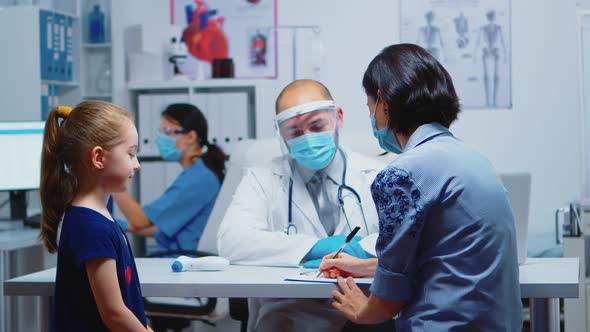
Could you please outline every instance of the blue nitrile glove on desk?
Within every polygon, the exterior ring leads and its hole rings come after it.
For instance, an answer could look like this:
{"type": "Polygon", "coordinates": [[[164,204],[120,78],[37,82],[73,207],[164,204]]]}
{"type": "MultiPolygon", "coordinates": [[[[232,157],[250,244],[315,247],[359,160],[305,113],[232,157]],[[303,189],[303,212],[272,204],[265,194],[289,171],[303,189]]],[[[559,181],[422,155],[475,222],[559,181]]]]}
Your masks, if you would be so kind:
{"type": "MultiPolygon", "coordinates": [[[[304,268],[318,268],[324,256],[331,253],[335,253],[342,245],[346,239],[346,235],[336,235],[318,240],[306,255],[304,258],[306,261],[303,265],[304,268]]],[[[344,247],[343,252],[355,257],[363,259],[375,257],[374,256],[366,252],[362,247],[359,242],[362,238],[360,236],[356,236],[344,247]]]]}

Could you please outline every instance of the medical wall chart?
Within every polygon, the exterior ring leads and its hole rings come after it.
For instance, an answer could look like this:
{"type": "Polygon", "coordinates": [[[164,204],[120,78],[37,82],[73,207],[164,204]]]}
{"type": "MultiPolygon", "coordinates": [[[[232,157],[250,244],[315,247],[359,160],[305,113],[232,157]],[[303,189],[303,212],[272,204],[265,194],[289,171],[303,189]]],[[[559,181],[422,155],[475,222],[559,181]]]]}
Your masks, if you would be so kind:
{"type": "Polygon", "coordinates": [[[211,63],[215,59],[233,58],[235,78],[275,78],[277,74],[276,27],[277,21],[277,9],[276,0],[171,0],[171,24],[182,26],[183,36],[189,55],[187,62],[188,67],[197,68],[199,62],[211,63]]]}
{"type": "Polygon", "coordinates": [[[401,42],[418,44],[423,47],[439,60],[451,75],[463,109],[504,109],[512,107],[511,66],[511,39],[510,0],[400,0],[401,24],[401,42]]]}

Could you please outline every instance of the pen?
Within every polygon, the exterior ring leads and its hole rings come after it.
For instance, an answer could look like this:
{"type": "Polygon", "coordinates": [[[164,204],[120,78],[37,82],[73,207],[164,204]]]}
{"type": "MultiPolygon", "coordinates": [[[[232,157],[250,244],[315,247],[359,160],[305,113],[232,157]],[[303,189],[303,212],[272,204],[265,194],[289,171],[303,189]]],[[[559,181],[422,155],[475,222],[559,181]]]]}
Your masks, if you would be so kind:
{"type": "MultiPolygon", "coordinates": [[[[360,229],[360,226],[356,226],[350,233],[347,237],[345,241],[335,254],[332,257],[332,259],[337,257],[338,255],[344,248],[352,239],[360,229]]],[[[322,271],[320,270],[316,277],[316,278],[320,276],[322,273],[322,271]]]]}

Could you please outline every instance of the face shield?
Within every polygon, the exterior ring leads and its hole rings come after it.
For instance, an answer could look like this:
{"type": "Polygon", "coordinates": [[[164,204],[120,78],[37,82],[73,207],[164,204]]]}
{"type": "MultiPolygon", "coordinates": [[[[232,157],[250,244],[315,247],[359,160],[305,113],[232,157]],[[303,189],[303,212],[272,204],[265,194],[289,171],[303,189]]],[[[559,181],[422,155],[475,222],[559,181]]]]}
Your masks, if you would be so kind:
{"type": "Polygon", "coordinates": [[[304,167],[311,170],[317,170],[322,169],[328,166],[332,160],[337,149],[338,143],[338,121],[337,108],[332,100],[322,100],[303,104],[288,109],[281,112],[276,116],[275,121],[278,134],[281,139],[281,149],[284,154],[288,153],[291,158],[304,167]]]}

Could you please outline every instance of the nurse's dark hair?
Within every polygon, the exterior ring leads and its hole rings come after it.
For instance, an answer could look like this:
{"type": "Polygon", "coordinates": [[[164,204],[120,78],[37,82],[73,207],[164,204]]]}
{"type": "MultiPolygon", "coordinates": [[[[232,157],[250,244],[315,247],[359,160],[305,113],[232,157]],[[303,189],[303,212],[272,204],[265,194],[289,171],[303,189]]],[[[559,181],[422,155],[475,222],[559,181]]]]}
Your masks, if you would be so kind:
{"type": "Polygon", "coordinates": [[[162,112],[162,116],[180,124],[182,128],[189,131],[194,130],[197,134],[197,142],[203,150],[206,146],[206,151],[201,158],[207,167],[214,172],[221,183],[225,175],[225,164],[226,156],[222,149],[217,145],[213,144],[208,141],[208,126],[207,121],[201,110],[196,105],[185,103],[176,103],[170,105],[162,112]]]}
{"type": "Polygon", "coordinates": [[[460,109],[459,101],[451,77],[445,69],[433,56],[420,46],[412,44],[396,44],[384,48],[370,63],[364,74],[362,82],[366,94],[376,99],[378,89],[386,102],[390,118],[395,119],[388,124],[393,131],[408,135],[413,130],[424,124],[437,122],[448,128],[452,122],[456,120],[460,109]]]}
{"type": "Polygon", "coordinates": [[[44,138],[41,159],[41,172],[40,195],[42,207],[42,217],[40,239],[51,253],[57,252],[57,231],[64,214],[67,205],[71,203],[78,190],[80,182],[92,175],[88,158],[90,152],[94,147],[99,146],[108,151],[125,140],[120,134],[124,129],[125,121],[132,119],[128,111],[116,105],[101,101],[85,101],[72,108],[61,106],[52,109],[48,114],[44,131],[44,138]]]}

